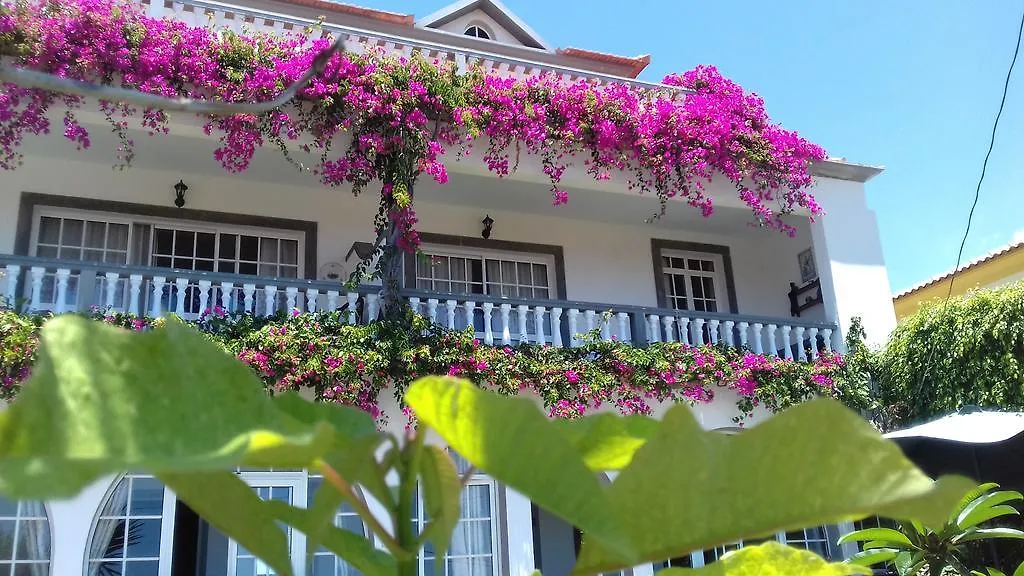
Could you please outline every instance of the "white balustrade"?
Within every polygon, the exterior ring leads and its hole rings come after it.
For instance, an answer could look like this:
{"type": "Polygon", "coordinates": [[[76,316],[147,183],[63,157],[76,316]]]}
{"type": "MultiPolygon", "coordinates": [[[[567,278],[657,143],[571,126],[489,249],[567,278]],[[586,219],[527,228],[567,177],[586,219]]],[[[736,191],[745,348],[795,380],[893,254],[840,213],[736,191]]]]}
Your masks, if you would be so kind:
{"type": "Polygon", "coordinates": [[[763,324],[759,323],[753,324],[754,340],[753,352],[756,354],[763,354],[763,347],[762,336],[763,324]]]}
{"type": "Polygon", "coordinates": [[[691,320],[687,317],[679,317],[677,320],[678,324],[679,342],[684,344],[691,345],[693,344],[691,329],[691,320]]]}
{"type": "Polygon", "coordinates": [[[464,303],[465,319],[466,325],[467,327],[474,326],[474,316],[476,307],[476,303],[472,301],[468,301],[464,303]]]}
{"type": "Polygon", "coordinates": [[[667,315],[662,318],[663,328],[663,340],[666,342],[672,342],[676,340],[673,336],[673,326],[675,322],[675,317],[667,315]]]}
{"type": "Polygon", "coordinates": [[[143,276],[139,274],[132,274],[129,278],[129,301],[128,312],[134,315],[138,315],[140,311],[140,295],[143,276]]]}
{"type": "Polygon", "coordinates": [[[377,319],[379,311],[380,295],[376,293],[371,293],[367,295],[367,317],[366,322],[368,323],[377,319]]]}
{"type": "Polygon", "coordinates": [[[68,269],[57,269],[55,276],[56,287],[55,308],[55,313],[62,313],[66,311],[66,305],[68,282],[70,277],[71,271],[68,269]]]}
{"type": "Polygon", "coordinates": [[[0,303],[9,306],[14,306],[16,299],[17,289],[17,285],[21,269],[20,265],[14,264],[8,264],[5,268],[6,272],[5,277],[5,282],[4,301],[0,303]]]}
{"type": "Polygon", "coordinates": [[[319,290],[314,288],[309,288],[306,292],[306,302],[307,312],[312,313],[316,312],[317,308],[317,302],[319,295],[319,290]]]}
{"type": "Polygon", "coordinates": [[[493,310],[494,304],[490,302],[485,302],[482,304],[483,316],[484,341],[486,345],[494,345],[494,339],[492,321],[493,310]]]}
{"type": "Polygon", "coordinates": [[[735,347],[735,335],[734,330],[735,326],[735,322],[731,320],[724,321],[725,338],[725,342],[727,346],[731,347],[735,347]]]}
{"type": "Polygon", "coordinates": [[[288,314],[291,314],[293,310],[297,309],[297,304],[298,288],[294,286],[289,286],[285,288],[286,300],[286,309],[288,314]]]}
{"type": "Polygon", "coordinates": [[[618,326],[618,332],[617,336],[620,341],[627,342],[630,340],[630,322],[629,315],[623,311],[616,314],[618,326]]]}
{"type": "Polygon", "coordinates": [[[709,329],[709,333],[710,343],[713,345],[717,345],[720,340],[720,321],[717,319],[711,319],[708,323],[709,329]]]}
{"type": "Polygon", "coordinates": [[[529,341],[528,333],[528,328],[527,315],[529,308],[525,305],[519,305],[517,308],[517,318],[519,326],[519,342],[524,343],[529,341]]]}
{"type": "Polygon", "coordinates": [[[559,307],[554,307],[551,312],[552,336],[552,345],[560,348],[563,344],[561,332],[561,318],[563,311],[563,309],[559,307]]]}
{"type": "Polygon", "coordinates": [[[776,343],[776,334],[777,326],[774,324],[770,324],[767,326],[768,332],[768,344],[769,348],[768,352],[771,356],[778,357],[778,349],[776,343]]]}
{"type": "Polygon", "coordinates": [[[739,339],[741,348],[747,348],[748,344],[748,334],[749,322],[741,321],[738,326],[739,332],[739,339]]]}
{"type": "Polygon", "coordinates": [[[500,312],[502,328],[502,344],[507,345],[511,345],[510,321],[511,309],[511,305],[503,303],[500,307],[500,312]]]}
{"type": "Polygon", "coordinates": [[[543,306],[536,306],[534,311],[536,327],[536,343],[543,346],[547,343],[544,328],[546,308],[543,306]]]}
{"type": "Polygon", "coordinates": [[[795,328],[797,351],[797,358],[802,361],[806,361],[807,359],[806,348],[803,342],[803,335],[805,331],[805,327],[799,326],[795,328]]]}
{"type": "Polygon", "coordinates": [[[350,325],[354,325],[357,321],[357,313],[358,293],[351,292],[346,295],[348,322],[350,325]]]}
{"type": "Polygon", "coordinates": [[[454,330],[456,328],[455,319],[455,312],[457,303],[454,299],[450,299],[446,301],[447,321],[447,328],[454,330]]]}
{"type": "Polygon", "coordinates": [[[160,276],[154,276],[152,279],[152,291],[151,314],[154,317],[158,317],[162,316],[162,304],[163,290],[166,283],[166,277],[160,276]]]}
{"type": "Polygon", "coordinates": [[[225,312],[229,312],[233,310],[233,306],[231,304],[231,300],[234,288],[234,284],[232,282],[224,281],[220,283],[220,297],[221,299],[220,306],[225,312]]]}
{"type": "Polygon", "coordinates": [[[792,330],[792,326],[784,325],[782,328],[783,340],[784,354],[785,358],[789,359],[793,359],[793,355],[791,347],[790,334],[792,330]]]}
{"type": "Polygon", "coordinates": [[[659,327],[660,323],[659,315],[653,313],[649,318],[649,341],[655,343],[660,342],[661,340],[659,327]]]}
{"type": "Polygon", "coordinates": [[[104,274],[105,284],[105,297],[104,304],[106,309],[113,309],[115,305],[116,290],[120,281],[118,272],[108,272],[104,274]]]}
{"type": "Polygon", "coordinates": [[[340,297],[339,291],[335,290],[328,290],[327,295],[327,312],[334,312],[338,310],[339,295],[340,297]]]}
{"type": "Polygon", "coordinates": [[[243,286],[243,305],[245,313],[253,313],[254,309],[254,296],[256,289],[256,285],[252,283],[245,283],[243,286]]]}
{"type": "Polygon", "coordinates": [[[208,280],[201,280],[198,282],[199,290],[199,308],[198,313],[202,313],[210,308],[209,303],[211,292],[212,282],[208,280]]]}
{"type": "Polygon", "coordinates": [[[568,312],[568,325],[570,341],[570,345],[573,347],[579,346],[578,323],[579,310],[575,308],[571,308],[568,312]]]}
{"type": "Polygon", "coordinates": [[[274,314],[276,307],[276,300],[277,286],[273,285],[267,285],[264,287],[265,305],[265,313],[268,317],[274,314]]]}
{"type": "Polygon", "coordinates": [[[431,323],[437,323],[437,307],[439,303],[439,299],[432,298],[427,300],[427,316],[431,323]]]}

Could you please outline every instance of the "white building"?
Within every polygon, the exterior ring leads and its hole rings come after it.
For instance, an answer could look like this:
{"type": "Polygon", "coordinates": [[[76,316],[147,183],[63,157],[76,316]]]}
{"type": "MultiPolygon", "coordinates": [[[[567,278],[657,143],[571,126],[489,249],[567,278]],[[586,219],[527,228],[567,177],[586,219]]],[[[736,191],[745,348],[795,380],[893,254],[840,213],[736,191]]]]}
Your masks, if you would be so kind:
{"type": "MultiPolygon", "coordinates": [[[[875,216],[866,204],[865,183],[881,169],[835,160],[816,165],[815,196],[827,214],[812,224],[803,219],[795,239],[749,226],[750,216],[726,182],[711,184],[717,213],[707,220],[681,203],[651,225],[643,220],[658,209],[657,199],[637,197],[620,181],[597,182],[577,168],[562,179],[572,196],[567,206],[552,207],[546,175],[528,158],[510,178],[497,179],[479,162],[449,163],[450,182],[444,187],[420,178],[416,202],[425,249],[438,264],[407,268],[406,295],[439,321],[463,327],[466,301],[491,311],[495,333],[482,336],[500,342],[507,321],[516,335],[519,310],[547,316],[554,328],[546,335],[522,328],[527,338],[569,345],[570,324],[582,332],[607,308],[618,311],[604,335],[635,339],[720,339],[768,353],[807,356],[802,343],[841,349],[843,330],[855,315],[862,318],[870,340],[881,343],[896,324],[875,216]],[[801,275],[800,254],[812,249],[813,266],[803,266],[820,280],[820,300],[794,316],[789,291],[810,281],[801,275]],[[494,219],[488,239],[481,237],[484,217],[494,219]]],[[[82,152],[49,138],[26,143],[24,167],[0,174],[0,267],[7,270],[7,296],[26,297],[35,309],[71,310],[109,304],[134,311],[198,313],[194,301],[168,296],[186,285],[202,289],[204,301],[253,306],[257,312],[283,305],[317,309],[351,306],[365,321],[377,304],[372,289],[346,294],[331,274],[346,276],[356,258],[345,259],[354,243],[372,241],[376,199],[325,188],[269,150],[258,152],[248,172],[229,175],[213,159],[214,142],[203,134],[200,123],[176,118],[169,136],[137,139],[137,156],[131,170],[112,171],[114,141],[105,141],[101,118],[80,117],[94,128],[92,149],[82,152]],[[187,184],[183,207],[175,207],[175,183],[187,184]]],[[[0,509],[0,570],[13,574],[161,576],[266,574],[250,556],[209,527],[151,478],[130,476],[99,482],[71,501],[11,504],[0,509]]],[[[147,0],[147,10],[205,24],[292,29],[325,14],[328,29],[345,34],[352,43],[371,43],[399,51],[425,50],[461,63],[477,61],[504,73],[531,74],[541,70],[631,83],[650,60],[552,47],[497,0],[462,0],[422,19],[317,0],[250,0],[242,7],[205,0],[147,0]]],[[[446,576],[525,576],[537,567],[547,576],[567,575],[574,557],[574,531],[515,492],[481,476],[470,485],[464,524],[454,542],[446,576]]],[[[262,496],[303,503],[316,480],[301,472],[241,472],[262,496]]],[[[839,557],[837,527],[778,535],[781,540],[839,557]]],[[[707,429],[731,427],[733,399],[725,397],[695,409],[707,429]]],[[[318,555],[312,571],[299,564],[300,574],[344,574],[351,571],[328,555],[318,555]]],[[[699,551],[678,562],[698,565],[714,560],[721,551],[699,551]]],[[[342,510],[338,520],[359,530],[358,518],[342,510]]],[[[299,533],[293,540],[296,560],[304,556],[304,540],[299,533]]],[[[819,292],[814,285],[798,297],[798,306],[819,292]]],[[[660,566],[634,567],[635,576],[647,575],[660,566]]]]}

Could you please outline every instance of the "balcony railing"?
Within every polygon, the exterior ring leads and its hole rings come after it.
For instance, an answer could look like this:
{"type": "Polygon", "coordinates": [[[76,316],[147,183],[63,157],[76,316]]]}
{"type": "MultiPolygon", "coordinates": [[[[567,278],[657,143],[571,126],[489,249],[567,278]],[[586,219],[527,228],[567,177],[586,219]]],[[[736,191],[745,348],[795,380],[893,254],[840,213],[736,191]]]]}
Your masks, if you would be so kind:
{"type": "MultiPolygon", "coordinates": [[[[349,323],[368,323],[380,315],[380,286],[363,286],[347,291],[338,283],[289,278],[269,278],[232,274],[0,255],[0,298],[10,305],[21,301],[27,310],[62,312],[89,310],[93,306],[136,314],[158,316],[171,312],[187,319],[197,318],[203,311],[218,306],[230,312],[246,312],[261,316],[297,309],[302,312],[347,311],[349,323]]],[[[447,328],[462,330],[471,327],[483,343],[512,345],[523,343],[558,346],[579,346],[590,333],[604,341],[618,340],[641,345],[656,342],[681,342],[692,345],[721,344],[779,357],[808,360],[833,350],[833,339],[838,336],[835,325],[795,319],[709,313],[680,310],[553,300],[501,298],[481,294],[455,295],[409,290],[401,292],[414,311],[447,328]]]]}

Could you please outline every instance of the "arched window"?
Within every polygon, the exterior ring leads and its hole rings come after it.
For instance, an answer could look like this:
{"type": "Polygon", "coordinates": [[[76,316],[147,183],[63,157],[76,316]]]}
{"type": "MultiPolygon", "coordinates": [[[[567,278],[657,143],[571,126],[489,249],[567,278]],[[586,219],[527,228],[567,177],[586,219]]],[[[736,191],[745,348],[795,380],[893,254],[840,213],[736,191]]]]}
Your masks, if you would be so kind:
{"type": "Polygon", "coordinates": [[[49,574],[50,551],[50,529],[45,507],[41,502],[27,501],[12,501],[0,498],[0,576],[45,576],[49,574]]]}
{"type": "Polygon", "coordinates": [[[484,39],[491,39],[490,34],[486,30],[479,26],[475,25],[471,25],[465,30],[464,35],[484,39]]]}
{"type": "Polygon", "coordinates": [[[173,499],[167,494],[164,486],[152,476],[129,474],[120,479],[103,504],[93,530],[87,551],[87,576],[164,576],[169,573],[170,547],[172,533],[173,499]]]}

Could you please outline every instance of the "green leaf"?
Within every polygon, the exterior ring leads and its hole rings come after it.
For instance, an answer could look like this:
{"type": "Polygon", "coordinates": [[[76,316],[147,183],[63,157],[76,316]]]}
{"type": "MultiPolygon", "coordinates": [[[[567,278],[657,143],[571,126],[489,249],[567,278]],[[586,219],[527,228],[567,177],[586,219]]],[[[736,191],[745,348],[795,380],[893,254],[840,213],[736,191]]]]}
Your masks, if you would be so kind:
{"type": "Polygon", "coordinates": [[[904,534],[897,530],[889,528],[869,528],[845,534],[836,542],[840,545],[850,542],[861,542],[874,540],[878,540],[892,544],[896,544],[909,547],[913,546],[909,538],[904,534]]]}
{"type": "MultiPolygon", "coordinates": [[[[1012,491],[999,491],[980,496],[969,503],[956,517],[955,525],[962,529],[973,527],[985,521],[1003,514],[988,517],[986,511],[1008,502],[1024,500],[1020,492],[1012,491]]],[[[1015,508],[1003,505],[1002,509],[1009,509],[1017,513],[1015,508]]]]}
{"type": "MultiPolygon", "coordinates": [[[[336,555],[351,565],[365,576],[397,576],[397,563],[393,557],[375,547],[372,541],[365,537],[347,530],[331,525],[328,529],[323,531],[322,545],[336,555]]],[[[279,501],[270,501],[265,503],[273,517],[307,534],[319,521],[308,510],[295,507],[279,501]]],[[[315,551],[314,547],[309,552],[315,551]]]]}
{"type": "Polygon", "coordinates": [[[865,550],[857,553],[850,557],[846,562],[850,564],[862,566],[872,566],[889,562],[895,560],[901,552],[895,549],[880,548],[878,549],[865,550]]]}
{"type": "Polygon", "coordinates": [[[503,397],[480,389],[466,382],[450,378],[435,377],[421,379],[413,383],[406,392],[405,400],[414,409],[418,420],[436,431],[448,444],[473,465],[528,497],[539,506],[564,519],[588,534],[587,540],[603,543],[614,558],[630,560],[632,556],[628,541],[622,533],[620,520],[612,509],[596,475],[588,469],[572,444],[546,416],[528,399],[503,397]]]}
{"type": "Polygon", "coordinates": [[[433,542],[435,549],[436,573],[444,574],[444,554],[448,549],[453,531],[460,517],[460,500],[462,488],[459,476],[451,458],[443,448],[431,445],[424,447],[421,459],[421,472],[424,506],[430,520],[424,531],[425,538],[433,542]]]}
{"type": "Polygon", "coordinates": [[[271,398],[274,405],[294,418],[306,424],[329,423],[340,437],[346,439],[354,439],[379,435],[373,419],[367,412],[356,408],[332,402],[312,402],[301,397],[297,392],[289,391],[271,398]]]}
{"type": "Polygon", "coordinates": [[[1024,562],[1022,562],[1013,573],[1013,576],[1024,576],[1024,562]]]}
{"type": "Polygon", "coordinates": [[[966,542],[990,539],[1024,539],[1024,531],[1010,528],[985,528],[987,529],[972,528],[964,533],[953,538],[953,543],[956,544],[966,542]]]}
{"type": "Polygon", "coordinates": [[[964,520],[963,525],[957,525],[961,529],[967,529],[975,527],[985,522],[995,518],[1020,514],[1018,510],[1012,506],[1006,505],[994,505],[996,506],[978,508],[972,511],[964,520]]]}
{"type": "Polygon", "coordinates": [[[727,554],[717,562],[701,568],[693,569],[671,568],[657,572],[661,576],[844,576],[855,574],[871,575],[871,571],[856,565],[837,563],[830,563],[814,553],[785,546],[777,542],[767,542],[757,546],[749,546],[727,554]]]}
{"type": "MultiPolygon", "coordinates": [[[[894,518],[913,517],[942,524],[950,508],[975,484],[965,479],[947,478],[935,483],[908,461],[897,445],[884,439],[861,417],[832,400],[820,399],[800,404],[740,434],[731,436],[703,430],[687,407],[678,405],[667,412],[656,435],[637,451],[631,464],[618,475],[607,494],[639,556],[636,563],[671,557],[729,542],[766,536],[782,531],[877,515],[894,518]]],[[[579,573],[607,572],[628,567],[605,551],[600,542],[586,540],[575,569],[579,573]]]]}
{"type": "Polygon", "coordinates": [[[619,470],[628,465],[634,454],[657,430],[658,421],[642,415],[632,415],[624,417],[605,413],[572,420],[565,419],[555,420],[554,424],[568,437],[591,470],[598,471],[608,471],[619,470]]]}
{"type": "Polygon", "coordinates": [[[999,570],[995,568],[989,567],[986,573],[981,572],[977,571],[971,571],[972,576],[1006,576],[1006,574],[999,570]]]}
{"type": "Polygon", "coordinates": [[[288,542],[285,534],[277,525],[269,503],[261,500],[250,486],[233,473],[225,471],[197,472],[193,471],[186,473],[158,473],[157,478],[173,491],[176,496],[210,524],[255,554],[278,574],[285,576],[293,573],[288,542]]]}
{"type": "Polygon", "coordinates": [[[165,328],[143,333],[134,333],[70,314],[49,320],[41,331],[41,345],[34,370],[18,399],[0,414],[0,492],[10,498],[39,499],[70,497],[100,477],[129,470],[171,472],[232,469],[235,465],[274,458],[278,467],[302,467],[329,446],[334,433],[328,424],[307,425],[280,410],[266,394],[262,384],[246,366],[224,353],[200,334],[170,318],[165,328]]]}

